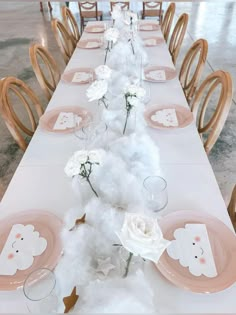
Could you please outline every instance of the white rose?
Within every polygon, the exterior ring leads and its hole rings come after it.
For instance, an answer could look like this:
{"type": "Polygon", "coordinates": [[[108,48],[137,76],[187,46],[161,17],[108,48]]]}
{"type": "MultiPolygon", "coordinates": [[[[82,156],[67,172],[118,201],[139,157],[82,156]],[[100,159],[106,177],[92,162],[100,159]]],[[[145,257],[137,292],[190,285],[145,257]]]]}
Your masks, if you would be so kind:
{"type": "Polygon", "coordinates": [[[66,174],[68,177],[72,177],[79,174],[80,172],[80,168],[82,163],[83,164],[87,161],[88,157],[88,153],[89,152],[85,151],[80,150],[82,151],[76,151],[73,155],[69,160],[66,165],[64,170],[66,174]]]}
{"type": "Polygon", "coordinates": [[[95,70],[96,75],[99,80],[106,80],[110,78],[111,76],[112,70],[106,65],[102,65],[98,66],[95,70]]]}
{"type": "Polygon", "coordinates": [[[131,23],[131,17],[132,19],[132,24],[136,24],[138,22],[138,18],[137,14],[129,11],[127,11],[125,15],[125,19],[124,20],[125,24],[130,25],[131,23]]]}
{"type": "Polygon", "coordinates": [[[112,13],[111,11],[111,15],[113,20],[117,20],[122,18],[122,14],[120,6],[115,5],[113,8],[112,13]]]}
{"type": "Polygon", "coordinates": [[[127,99],[128,103],[132,106],[137,106],[138,102],[138,99],[137,98],[133,96],[129,96],[127,99]]]}
{"type": "Polygon", "coordinates": [[[145,96],[146,92],[142,87],[132,84],[133,85],[130,85],[125,88],[125,92],[126,94],[129,93],[131,95],[135,95],[138,99],[142,99],[145,96]]]}
{"type": "Polygon", "coordinates": [[[104,36],[105,40],[109,41],[113,41],[111,42],[116,43],[119,37],[119,30],[115,28],[110,28],[106,30],[104,34],[104,36]]]}
{"type": "Polygon", "coordinates": [[[89,151],[88,156],[89,154],[89,160],[91,163],[95,163],[101,165],[102,161],[102,155],[103,155],[101,150],[91,150],[93,151],[89,151]]]}
{"type": "Polygon", "coordinates": [[[96,80],[90,85],[86,92],[86,94],[89,100],[89,102],[96,100],[102,99],[102,97],[104,97],[107,92],[108,88],[108,83],[104,80],[96,80]]]}
{"type": "Polygon", "coordinates": [[[126,213],[124,223],[121,232],[117,234],[122,244],[128,251],[132,253],[136,256],[140,255],[142,258],[153,261],[155,263],[157,263],[160,257],[165,250],[171,243],[163,238],[162,232],[158,224],[156,219],[144,216],[134,213],[126,213]]]}

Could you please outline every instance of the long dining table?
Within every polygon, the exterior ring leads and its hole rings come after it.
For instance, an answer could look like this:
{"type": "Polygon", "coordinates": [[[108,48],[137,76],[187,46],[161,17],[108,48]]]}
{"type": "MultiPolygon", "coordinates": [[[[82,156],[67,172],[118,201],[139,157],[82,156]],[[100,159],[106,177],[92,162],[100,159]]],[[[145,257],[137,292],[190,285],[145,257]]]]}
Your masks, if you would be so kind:
{"type": "MultiPolygon", "coordinates": [[[[12,214],[16,214],[22,211],[38,209],[49,211],[62,218],[70,207],[76,204],[76,198],[71,188],[71,180],[64,174],[64,167],[69,158],[79,148],[79,141],[72,132],[64,135],[45,132],[38,127],[18,167],[0,204],[0,219],[12,214]]],[[[195,122],[185,128],[173,130],[160,130],[148,128],[148,133],[159,148],[161,168],[168,185],[168,203],[162,215],[181,210],[204,211],[224,222],[229,228],[233,230],[224,202],[212,169],[197,130],[195,122]]],[[[168,313],[232,313],[236,311],[236,288],[235,284],[221,292],[210,294],[198,294],[177,287],[162,276],[152,263],[148,263],[145,268],[145,275],[150,282],[155,295],[154,302],[159,312],[168,313]]],[[[60,81],[45,111],[55,109],[60,106],[77,106],[84,107],[96,115],[97,102],[88,102],[86,95],[87,84],[79,85],[70,85],[60,81]]],[[[146,107],[154,104],[165,105],[176,104],[188,107],[184,94],[177,76],[173,80],[163,83],[150,83],[150,101],[146,107]]],[[[104,60],[104,49],[84,49],[76,48],[67,66],[65,71],[80,67],[89,67],[94,68],[102,64],[104,60]]],[[[14,291],[0,292],[0,313],[19,313],[28,312],[26,306],[24,297],[21,289],[14,291]]],[[[166,42],[154,47],[145,47],[150,64],[175,68],[170,55],[166,42]]],[[[161,29],[154,31],[139,32],[142,38],[153,36],[163,37],[161,29]]],[[[104,34],[94,34],[83,32],[82,39],[93,38],[100,38],[104,34]]]]}

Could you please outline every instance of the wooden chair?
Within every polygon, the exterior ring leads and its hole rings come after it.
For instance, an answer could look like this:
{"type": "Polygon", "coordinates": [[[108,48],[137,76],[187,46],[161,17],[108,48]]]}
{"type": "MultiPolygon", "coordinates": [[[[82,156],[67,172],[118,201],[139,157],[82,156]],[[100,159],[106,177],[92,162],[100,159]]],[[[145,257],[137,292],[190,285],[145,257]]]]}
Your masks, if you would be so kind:
{"type": "Polygon", "coordinates": [[[63,6],[61,10],[62,14],[63,22],[67,30],[70,34],[72,36],[74,47],[75,48],[80,38],[80,34],[77,23],[74,16],[68,7],[64,6],[63,6]]]}
{"type": "Polygon", "coordinates": [[[232,100],[233,89],[232,84],[232,79],[229,73],[219,70],[209,75],[202,83],[199,88],[196,92],[191,105],[191,109],[196,118],[199,133],[204,143],[204,147],[207,154],[209,154],[214,145],[218,138],[223,128],[229,112],[232,100]],[[213,113],[205,124],[205,116],[208,104],[213,95],[214,97],[214,104],[216,104],[215,109],[213,113]],[[216,92],[220,92],[219,94],[218,101],[216,98],[216,92]]]}
{"type": "Polygon", "coordinates": [[[168,6],[168,7],[164,16],[163,23],[162,21],[161,28],[162,32],[164,37],[167,43],[169,36],[170,32],[173,21],[176,6],[174,2],[168,6]]]}
{"type": "Polygon", "coordinates": [[[91,19],[102,20],[103,16],[103,12],[98,10],[98,8],[97,1],[80,1],[79,3],[78,1],[80,15],[81,27],[81,32],[83,31],[86,19],[89,20],[91,19]]]}
{"type": "MultiPolygon", "coordinates": [[[[41,105],[39,100],[33,91],[22,81],[16,78],[12,77],[7,77],[1,80],[1,94],[0,111],[5,122],[7,127],[15,140],[18,144],[21,149],[25,151],[27,147],[27,143],[23,134],[30,136],[33,135],[37,127],[37,122],[35,116],[36,114],[39,119],[43,113],[43,109],[41,105]],[[20,101],[24,107],[28,118],[30,122],[31,128],[26,125],[22,122],[22,118],[18,116],[15,110],[15,101],[19,102],[20,101]]],[[[23,113],[21,109],[21,115],[23,113]]]]}
{"type": "Polygon", "coordinates": [[[55,90],[58,83],[60,79],[60,71],[54,59],[47,49],[42,46],[38,44],[34,44],[30,46],[29,50],[29,54],[32,66],[40,86],[44,92],[49,102],[49,99],[50,101],[52,95],[55,90]]]}
{"type": "Polygon", "coordinates": [[[73,53],[74,49],[74,44],[73,40],[71,36],[62,22],[61,22],[57,19],[53,19],[51,22],[52,27],[55,37],[55,38],[63,56],[63,58],[66,64],[67,64],[73,53]]]}
{"type": "Polygon", "coordinates": [[[110,8],[112,12],[114,6],[119,4],[122,10],[129,10],[130,6],[130,2],[128,1],[123,2],[121,1],[115,1],[111,0],[110,3],[110,8]]]}
{"type": "Polygon", "coordinates": [[[208,42],[204,39],[200,39],[193,43],[193,44],[188,51],[182,63],[179,75],[179,79],[186,97],[189,104],[195,92],[203,71],[207,56],[208,50],[208,42]]]}
{"type": "Polygon", "coordinates": [[[228,206],[228,212],[233,225],[235,230],[236,230],[236,185],[235,185],[233,190],[230,202],[228,206]]]}
{"type": "Polygon", "coordinates": [[[143,1],[143,10],[141,14],[142,15],[142,19],[144,19],[147,17],[157,17],[160,24],[162,23],[163,16],[163,12],[164,12],[162,9],[162,2],[156,1],[143,1]]]}
{"type": "Polygon", "coordinates": [[[175,66],[177,58],[178,57],[181,46],[186,32],[188,21],[188,14],[184,13],[179,18],[175,26],[172,34],[170,39],[169,48],[170,53],[172,57],[172,60],[175,66]]]}
{"type": "MultiPolygon", "coordinates": [[[[40,11],[43,12],[43,2],[40,2],[40,11]]],[[[52,7],[50,2],[46,2],[48,3],[48,5],[50,12],[52,11],[52,7]]]]}

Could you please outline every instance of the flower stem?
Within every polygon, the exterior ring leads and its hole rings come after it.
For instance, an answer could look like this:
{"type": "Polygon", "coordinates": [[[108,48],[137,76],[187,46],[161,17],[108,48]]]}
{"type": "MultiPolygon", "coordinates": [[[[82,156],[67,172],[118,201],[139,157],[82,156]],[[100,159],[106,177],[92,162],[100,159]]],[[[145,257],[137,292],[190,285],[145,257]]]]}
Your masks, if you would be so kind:
{"type": "Polygon", "coordinates": [[[130,112],[131,111],[127,110],[126,117],[125,126],[124,124],[123,134],[125,134],[126,129],[129,116],[130,112]]]}
{"type": "Polygon", "coordinates": [[[126,278],[128,274],[129,268],[131,261],[131,260],[133,256],[133,252],[132,254],[130,251],[129,256],[127,260],[127,263],[124,275],[123,274],[123,278],[126,278]]]}
{"type": "Polygon", "coordinates": [[[109,46],[110,43],[109,40],[107,45],[105,57],[104,64],[105,66],[107,59],[108,51],[110,51],[110,47],[109,46]]]}
{"type": "Polygon", "coordinates": [[[86,177],[86,179],[90,187],[98,199],[98,197],[99,197],[97,193],[93,187],[89,179],[89,177],[86,177]]]}

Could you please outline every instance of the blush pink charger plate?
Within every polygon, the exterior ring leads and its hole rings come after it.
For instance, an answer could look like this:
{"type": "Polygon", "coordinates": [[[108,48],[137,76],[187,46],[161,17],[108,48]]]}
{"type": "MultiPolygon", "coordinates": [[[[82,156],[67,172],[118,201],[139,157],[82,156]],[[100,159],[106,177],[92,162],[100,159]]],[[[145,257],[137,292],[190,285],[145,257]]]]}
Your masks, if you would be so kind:
{"type": "Polygon", "coordinates": [[[160,29],[160,26],[158,24],[154,23],[141,23],[139,26],[139,31],[155,31],[160,29]],[[149,26],[151,28],[153,29],[145,29],[146,26],[149,26]]]}
{"type": "Polygon", "coordinates": [[[150,66],[144,69],[144,77],[146,81],[158,83],[163,83],[170,80],[174,79],[176,77],[176,73],[177,74],[175,69],[163,66],[157,66],[153,65],[155,66],[150,66]],[[152,78],[150,78],[148,74],[152,71],[156,71],[154,70],[164,70],[165,72],[166,80],[164,81],[156,80],[152,78]]]}
{"type": "Polygon", "coordinates": [[[64,130],[54,130],[53,128],[55,124],[59,114],[62,112],[71,112],[83,118],[82,119],[82,120],[77,127],[77,129],[80,129],[85,126],[91,121],[92,121],[92,115],[90,112],[83,108],[75,106],[67,106],[69,107],[63,106],[65,107],[58,107],[57,109],[48,111],[42,116],[41,117],[39,121],[39,125],[43,130],[54,133],[65,134],[71,133],[73,132],[75,128],[68,128],[64,130]]]}
{"type": "Polygon", "coordinates": [[[179,105],[160,106],[156,105],[158,106],[152,106],[151,108],[147,109],[145,113],[144,114],[145,119],[148,125],[153,128],[160,129],[170,129],[183,128],[187,126],[193,122],[194,118],[192,112],[188,109],[184,107],[179,105]],[[179,125],[177,127],[169,126],[165,126],[157,121],[153,121],[151,118],[156,112],[165,109],[175,109],[178,122],[179,125]]]}
{"type": "MultiPolygon", "coordinates": [[[[56,216],[51,213],[46,211],[34,210],[26,211],[13,215],[0,220],[0,252],[1,252],[10,232],[11,229],[14,224],[22,224],[24,225],[31,224],[35,227],[35,231],[39,232],[40,236],[44,237],[47,241],[47,247],[45,251],[39,256],[35,256],[34,261],[31,267],[26,270],[18,270],[14,275],[10,276],[0,276],[0,290],[6,291],[10,291],[22,287],[25,280],[28,275],[35,270],[42,268],[47,268],[51,270],[56,266],[61,256],[62,252],[62,245],[60,239],[60,234],[62,227],[62,221],[56,216]]],[[[34,279],[35,282],[38,279],[34,279]]]]}
{"type": "Polygon", "coordinates": [[[86,25],[85,32],[90,33],[103,33],[105,30],[104,26],[93,24],[95,25],[87,26],[86,25]]]}
{"type": "Polygon", "coordinates": [[[95,73],[92,68],[74,68],[76,69],[69,70],[62,74],[61,78],[64,83],[69,83],[75,85],[86,84],[90,82],[91,81],[89,80],[94,81],[95,77],[95,73]],[[73,77],[76,72],[79,72],[88,73],[92,75],[92,77],[93,78],[78,82],[72,82],[73,77]]]}
{"type": "Polygon", "coordinates": [[[89,39],[84,39],[79,41],[77,45],[78,48],[87,49],[97,49],[101,47],[103,44],[101,40],[96,38],[91,39],[93,38],[89,39]],[[94,47],[90,47],[88,48],[87,45],[90,42],[95,42],[98,44],[94,47]]]}
{"type": "Polygon", "coordinates": [[[152,37],[148,37],[142,38],[146,47],[153,47],[163,44],[165,42],[164,38],[159,37],[155,37],[156,36],[152,37]],[[155,44],[146,44],[145,41],[149,40],[153,40],[151,39],[155,40],[155,44]]]}
{"type": "Polygon", "coordinates": [[[186,224],[193,224],[197,223],[206,225],[209,238],[218,275],[214,278],[210,278],[202,275],[198,277],[192,275],[187,268],[180,265],[179,261],[170,258],[166,251],[164,253],[156,266],[159,270],[166,278],[177,286],[197,293],[211,293],[221,291],[229,287],[235,283],[236,279],[236,236],[223,222],[212,216],[204,212],[182,211],[177,211],[162,218],[159,223],[165,239],[172,240],[174,239],[173,233],[176,229],[185,227],[186,224]]]}

